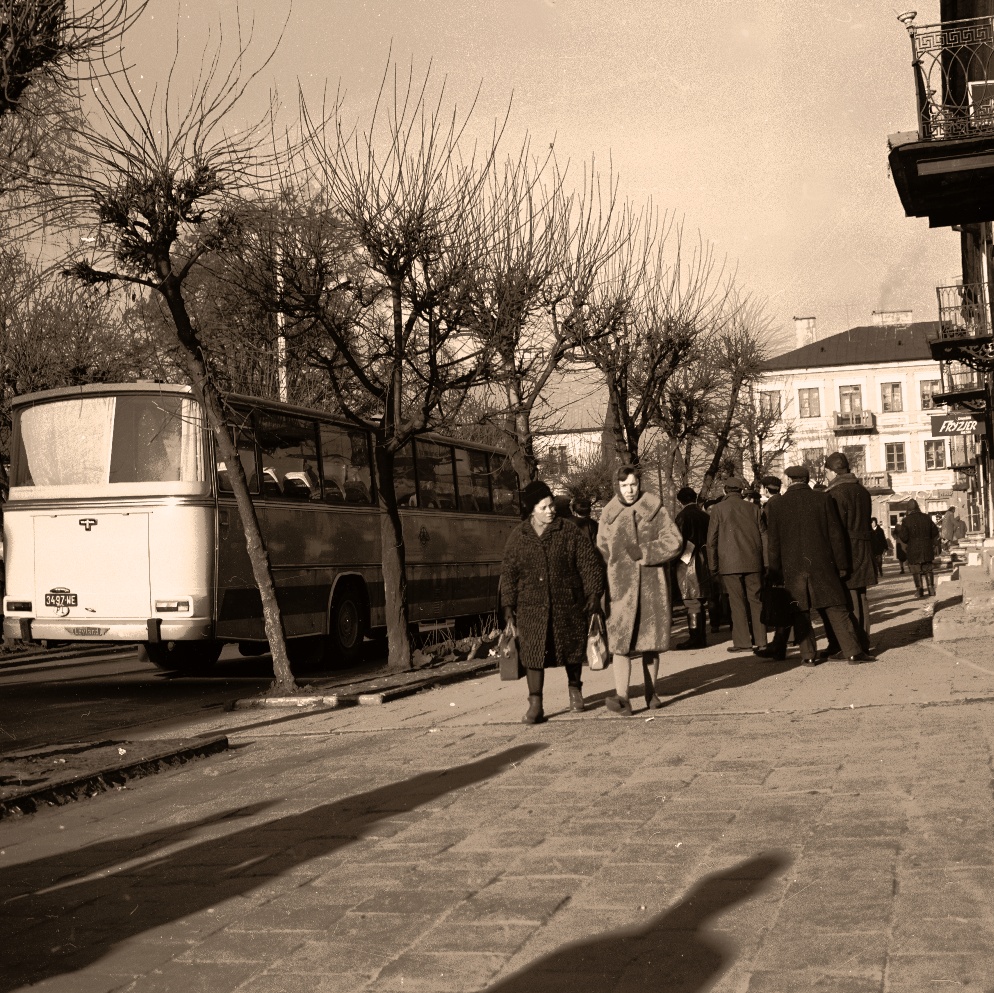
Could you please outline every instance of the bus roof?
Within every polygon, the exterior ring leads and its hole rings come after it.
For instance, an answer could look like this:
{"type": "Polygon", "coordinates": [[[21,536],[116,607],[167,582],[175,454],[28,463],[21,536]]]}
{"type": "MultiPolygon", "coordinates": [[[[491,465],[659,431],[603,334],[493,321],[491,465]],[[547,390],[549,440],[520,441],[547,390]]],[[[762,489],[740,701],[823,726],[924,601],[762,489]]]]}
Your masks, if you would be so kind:
{"type": "MultiPolygon", "coordinates": [[[[149,381],[138,381],[133,383],[102,383],[49,389],[15,397],[10,401],[11,409],[51,400],[88,396],[105,396],[126,393],[142,393],[149,394],[162,393],[190,395],[193,391],[191,385],[163,383],[149,381]]],[[[351,421],[322,410],[243,394],[229,393],[224,396],[232,402],[290,414],[318,418],[348,427],[357,427],[351,421]]],[[[417,436],[444,444],[461,445],[506,455],[506,451],[497,446],[434,433],[426,432],[417,436]]]]}

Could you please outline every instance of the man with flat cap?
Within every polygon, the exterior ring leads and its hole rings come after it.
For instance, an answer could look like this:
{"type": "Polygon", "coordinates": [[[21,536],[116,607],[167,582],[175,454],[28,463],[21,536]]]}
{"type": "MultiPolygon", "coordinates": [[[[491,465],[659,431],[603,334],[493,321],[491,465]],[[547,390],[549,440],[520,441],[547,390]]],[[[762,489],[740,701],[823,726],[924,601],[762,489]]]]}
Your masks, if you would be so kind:
{"type": "Polygon", "coordinates": [[[762,621],[761,587],[764,564],[764,524],[759,506],[742,498],[742,492],[748,487],[741,477],[730,477],[724,481],[725,498],[711,508],[707,538],[708,562],[712,575],[719,575],[728,594],[732,621],[733,644],[727,651],[734,652],[754,651],[767,645],[766,629],[762,621]]]}
{"type": "Polygon", "coordinates": [[[768,530],[769,573],[772,579],[781,578],[796,604],[794,630],[804,664],[815,665],[817,658],[816,643],[809,612],[818,607],[832,624],[844,656],[852,664],[874,661],[873,657],[865,654],[850,617],[847,596],[842,577],[850,572],[849,543],[834,500],[825,491],[816,491],[809,486],[809,472],[805,466],[792,466],[786,469],[790,484],[785,492],[767,508],[768,530]]]}
{"type": "Polygon", "coordinates": [[[873,557],[873,535],[871,527],[872,509],[872,496],[850,469],[848,458],[841,452],[833,452],[827,458],[825,464],[829,496],[835,501],[840,517],[849,537],[851,558],[851,570],[845,581],[849,592],[852,619],[864,650],[869,649],[870,619],[867,588],[878,583],[873,557]]]}
{"type": "MultiPolygon", "coordinates": [[[[757,651],[758,656],[773,661],[785,661],[791,630],[791,624],[784,625],[779,619],[770,623],[775,624],[774,636],[766,648],[757,651]]],[[[771,505],[777,502],[780,498],[782,486],[781,477],[771,474],[761,477],[760,481],[763,492],[766,498],[763,504],[763,515],[768,531],[768,511],[771,505]]],[[[787,599],[780,590],[775,594],[783,600],[787,599]]],[[[781,606],[786,607],[786,603],[781,606]]]]}

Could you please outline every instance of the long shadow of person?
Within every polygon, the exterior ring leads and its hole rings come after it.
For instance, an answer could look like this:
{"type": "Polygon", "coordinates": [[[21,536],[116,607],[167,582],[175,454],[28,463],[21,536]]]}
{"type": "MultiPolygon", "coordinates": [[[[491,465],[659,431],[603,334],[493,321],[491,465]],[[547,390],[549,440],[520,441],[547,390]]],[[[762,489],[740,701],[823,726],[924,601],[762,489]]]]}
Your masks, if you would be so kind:
{"type": "Polygon", "coordinates": [[[791,860],[784,852],[768,852],[700,880],[679,903],[651,920],[645,927],[607,931],[593,940],[571,943],[487,988],[486,993],[532,993],[536,990],[562,990],[571,993],[608,993],[624,991],[671,993],[697,993],[706,989],[731,965],[737,950],[730,941],[708,933],[708,925],[716,916],[761,891],[769,881],[789,865],[791,860]]]}
{"type": "MultiPolygon", "coordinates": [[[[0,989],[4,993],[94,964],[117,943],[148,930],[208,909],[248,892],[310,860],[326,855],[374,830],[378,821],[412,810],[456,790],[486,781],[546,747],[538,743],[514,747],[473,762],[425,773],[298,813],[259,823],[178,848],[175,844],[202,827],[258,813],[265,805],[243,808],[172,828],[84,847],[69,853],[12,866],[0,872],[0,924],[6,943],[0,989]]],[[[335,904],[333,888],[324,889],[329,904],[335,904]]]]}

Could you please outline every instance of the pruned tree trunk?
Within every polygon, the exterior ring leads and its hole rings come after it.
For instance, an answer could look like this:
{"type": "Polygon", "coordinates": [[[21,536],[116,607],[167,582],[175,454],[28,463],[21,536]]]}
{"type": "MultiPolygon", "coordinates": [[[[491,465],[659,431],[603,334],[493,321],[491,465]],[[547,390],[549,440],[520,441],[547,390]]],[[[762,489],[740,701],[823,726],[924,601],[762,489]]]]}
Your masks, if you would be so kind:
{"type": "Polygon", "coordinates": [[[191,321],[177,281],[172,275],[163,280],[162,291],[175,324],[184,362],[196,397],[202,404],[219,452],[226,465],[245,537],[247,553],[261,598],[265,631],[273,659],[274,681],[270,691],[275,695],[295,692],[299,689],[291,672],[281,612],[277,600],[271,565],[249,490],[245,473],[223,411],[220,394],[212,381],[204,359],[201,344],[191,321]]]}
{"type": "Polygon", "coordinates": [[[405,670],[412,668],[406,583],[406,560],[402,526],[394,488],[395,452],[386,445],[376,445],[376,453],[379,503],[380,507],[381,563],[384,587],[385,613],[388,641],[388,665],[390,669],[405,670]]]}

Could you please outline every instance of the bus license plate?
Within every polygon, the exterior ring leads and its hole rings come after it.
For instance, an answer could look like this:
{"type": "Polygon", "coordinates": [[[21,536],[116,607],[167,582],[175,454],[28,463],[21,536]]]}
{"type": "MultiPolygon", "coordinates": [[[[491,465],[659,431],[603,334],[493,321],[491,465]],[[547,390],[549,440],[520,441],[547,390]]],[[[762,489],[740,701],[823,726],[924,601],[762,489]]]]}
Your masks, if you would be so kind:
{"type": "Polygon", "coordinates": [[[74,607],[78,606],[78,601],[77,594],[68,592],[62,592],[60,593],[46,593],[44,600],[46,607],[74,607]]]}

